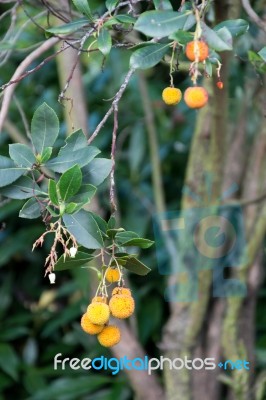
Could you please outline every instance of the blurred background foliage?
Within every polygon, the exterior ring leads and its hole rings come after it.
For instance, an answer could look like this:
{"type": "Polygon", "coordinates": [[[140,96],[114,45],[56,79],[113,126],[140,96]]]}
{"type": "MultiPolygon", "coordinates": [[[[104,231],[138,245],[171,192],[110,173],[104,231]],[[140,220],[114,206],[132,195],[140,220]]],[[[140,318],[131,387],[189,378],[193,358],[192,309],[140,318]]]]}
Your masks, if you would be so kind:
{"type": "MultiPolygon", "coordinates": [[[[80,317],[92,295],[90,282],[91,278],[86,269],[58,272],[56,285],[52,287],[43,275],[44,260],[49,248],[49,241],[40,249],[31,252],[31,245],[45,229],[41,221],[18,219],[21,201],[8,201],[1,199],[0,220],[3,225],[0,236],[0,399],[59,400],[119,399],[124,400],[134,398],[125,373],[113,376],[107,371],[92,372],[67,370],[53,370],[53,359],[56,353],[61,353],[67,357],[91,358],[111,354],[80,330],[80,317]]],[[[154,239],[152,217],[155,212],[151,174],[152,170],[142,97],[140,93],[140,78],[137,73],[132,79],[119,106],[119,133],[117,147],[116,177],[121,225],[126,229],[136,231],[139,235],[154,239]]],[[[167,108],[161,100],[161,90],[169,84],[169,66],[161,64],[141,74],[147,85],[155,120],[167,207],[169,211],[179,210],[183,183],[197,112],[186,108],[183,102],[177,107],[167,108]]],[[[63,118],[63,107],[56,101],[60,91],[56,60],[54,59],[18,84],[8,115],[8,122],[0,136],[1,155],[8,155],[8,145],[16,137],[9,134],[14,131],[26,138],[27,127],[36,107],[45,101],[57,112],[61,123],[61,138],[67,134],[63,118]]],[[[157,345],[169,313],[168,305],[164,300],[165,278],[158,273],[155,247],[143,253],[143,260],[153,271],[145,278],[130,274],[128,278],[136,301],[136,318],[131,322],[147,354],[152,357],[160,355],[157,345]]],[[[88,113],[88,126],[91,134],[108,109],[108,99],[112,98],[121,84],[124,75],[128,70],[130,51],[116,48],[105,62],[99,53],[81,54],[82,70],[88,113]]],[[[2,41],[0,45],[0,85],[8,82],[17,66],[34,47],[44,40],[44,32],[30,21],[29,14],[42,26],[48,24],[40,2],[24,1],[24,6],[28,15],[19,6],[16,23],[12,30],[12,37],[4,37],[10,25],[10,15],[1,19],[0,30],[2,41]]],[[[234,54],[230,66],[230,81],[224,83],[230,87],[230,117],[233,122],[240,105],[248,95],[246,82],[255,81],[260,84],[262,78],[252,58],[260,50],[258,28],[251,23],[249,32],[234,42],[234,54]]],[[[258,370],[266,367],[266,287],[265,282],[259,294],[256,322],[258,370]]],[[[108,120],[94,144],[102,150],[102,156],[109,157],[112,131],[112,120],[108,120]]],[[[258,109],[249,107],[248,133],[250,137],[254,136],[259,122],[258,109]]],[[[108,181],[100,187],[99,201],[105,217],[109,212],[108,181]]],[[[174,74],[174,84],[184,90],[190,82],[187,71],[182,70],[174,74]]],[[[102,14],[104,8],[104,2],[90,1],[91,8],[102,14]]],[[[257,13],[262,13],[263,1],[253,1],[257,13]]],[[[1,15],[12,6],[0,1],[0,11],[1,15]]],[[[172,2],[174,9],[178,9],[180,2],[172,2]]]]}

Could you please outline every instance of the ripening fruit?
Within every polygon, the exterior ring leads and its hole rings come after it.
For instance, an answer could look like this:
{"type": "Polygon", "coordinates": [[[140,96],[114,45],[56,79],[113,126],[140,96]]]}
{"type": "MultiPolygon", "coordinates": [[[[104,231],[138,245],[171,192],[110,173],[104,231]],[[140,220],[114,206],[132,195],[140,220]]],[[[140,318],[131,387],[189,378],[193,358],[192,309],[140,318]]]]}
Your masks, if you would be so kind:
{"type": "Polygon", "coordinates": [[[81,328],[87,333],[91,335],[99,334],[104,328],[104,325],[97,325],[92,323],[88,318],[87,314],[86,313],[82,315],[81,322],[81,328]]]}
{"type": "Polygon", "coordinates": [[[108,267],[105,276],[106,280],[111,283],[118,282],[120,279],[120,271],[116,268],[108,267]]]}
{"type": "Polygon", "coordinates": [[[222,81],[218,81],[216,84],[217,88],[219,89],[223,89],[223,85],[224,86],[222,81]]]}
{"type": "Polygon", "coordinates": [[[115,295],[111,297],[109,304],[110,310],[112,315],[117,318],[122,319],[123,319],[127,318],[133,314],[135,308],[135,304],[134,299],[130,296],[122,294],[120,295],[115,295]]]}
{"type": "Polygon", "coordinates": [[[187,43],[185,51],[185,53],[187,57],[190,61],[195,61],[196,59],[196,52],[198,51],[198,61],[204,61],[209,55],[209,49],[207,44],[203,41],[192,41],[188,43],[187,43]]]}
{"type": "Polygon", "coordinates": [[[110,325],[105,327],[104,326],[103,330],[99,333],[97,337],[100,344],[105,347],[111,347],[115,345],[120,342],[121,334],[119,328],[113,325],[110,325]]]}
{"type": "Polygon", "coordinates": [[[103,296],[96,296],[92,298],[91,302],[93,303],[98,302],[107,304],[107,297],[103,296]]]}
{"type": "Polygon", "coordinates": [[[175,105],[179,103],[182,97],[182,93],[180,89],[172,87],[168,87],[164,89],[162,93],[162,98],[164,102],[168,105],[175,105]]]}
{"type": "Polygon", "coordinates": [[[103,303],[98,302],[94,302],[89,305],[87,309],[87,316],[90,321],[94,324],[99,325],[104,325],[108,320],[110,315],[110,311],[108,305],[103,303]]]}
{"type": "Polygon", "coordinates": [[[205,88],[197,86],[193,86],[195,87],[191,87],[187,88],[184,94],[184,100],[188,107],[193,108],[191,109],[196,109],[204,107],[207,104],[208,100],[208,93],[205,88]]]}
{"type": "Polygon", "coordinates": [[[115,287],[112,292],[112,296],[119,294],[117,295],[121,295],[120,294],[131,296],[131,290],[129,288],[119,287],[115,287]]]}

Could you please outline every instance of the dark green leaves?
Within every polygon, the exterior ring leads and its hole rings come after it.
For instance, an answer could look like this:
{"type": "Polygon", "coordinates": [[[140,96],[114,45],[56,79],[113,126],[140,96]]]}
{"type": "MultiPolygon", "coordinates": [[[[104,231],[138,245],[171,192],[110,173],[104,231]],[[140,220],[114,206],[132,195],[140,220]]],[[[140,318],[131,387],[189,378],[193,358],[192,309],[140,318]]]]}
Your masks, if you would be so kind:
{"type": "MultiPolygon", "coordinates": [[[[148,11],[143,13],[139,18],[134,26],[135,29],[143,33],[148,36],[160,38],[165,37],[175,32],[179,29],[183,29],[186,22],[188,18],[192,11],[178,12],[167,10],[163,11],[157,10],[155,11],[148,11]]],[[[192,25],[191,26],[187,25],[186,29],[189,29],[192,25]]]]}
{"type": "Polygon", "coordinates": [[[234,20],[227,20],[220,23],[214,27],[214,30],[217,31],[224,27],[225,27],[228,29],[232,36],[238,36],[243,34],[247,32],[249,28],[249,26],[248,22],[242,19],[236,19],[234,20]]]}
{"type": "Polygon", "coordinates": [[[46,32],[57,35],[63,35],[71,33],[76,31],[88,24],[89,22],[87,18],[83,18],[60,26],[53,27],[48,29],[46,29],[46,32]]]}
{"type": "Polygon", "coordinates": [[[92,20],[92,14],[87,0],[72,0],[73,3],[77,9],[79,11],[83,14],[87,16],[88,18],[92,20]]]}
{"type": "Polygon", "coordinates": [[[202,32],[202,36],[204,40],[208,43],[210,47],[217,51],[233,50],[232,49],[232,37],[228,29],[225,27],[220,30],[215,32],[215,31],[210,28],[203,22],[201,22],[202,32]]]}
{"type": "Polygon", "coordinates": [[[97,249],[103,247],[103,241],[99,226],[98,225],[92,215],[84,210],[80,210],[79,212],[73,215],[64,215],[63,220],[66,227],[75,237],[79,244],[89,249],[97,249]]]}
{"type": "Polygon", "coordinates": [[[148,274],[151,270],[150,268],[149,268],[135,257],[134,255],[130,255],[126,254],[128,255],[124,255],[121,257],[117,257],[117,261],[119,264],[120,262],[122,266],[128,270],[138,275],[139,275],[143,276],[148,274]]]}
{"type": "Polygon", "coordinates": [[[130,67],[136,69],[145,69],[150,68],[159,63],[169,48],[169,44],[152,44],[138,49],[131,55],[130,60],[130,67]]]}
{"type": "Polygon", "coordinates": [[[96,158],[93,160],[86,166],[82,169],[83,177],[83,182],[86,183],[91,183],[96,186],[100,185],[108,176],[110,174],[112,165],[112,161],[110,159],[100,158],[96,158]]]}
{"type": "Polygon", "coordinates": [[[68,170],[63,174],[62,175],[58,183],[58,189],[60,194],[61,200],[66,201],[77,193],[80,188],[82,180],[82,174],[79,166],[78,165],[74,165],[73,167],[68,170]]]}
{"type": "Polygon", "coordinates": [[[11,185],[5,187],[1,190],[1,194],[9,198],[16,199],[26,199],[34,196],[45,195],[45,193],[41,191],[40,187],[30,178],[25,176],[24,178],[24,176],[22,177],[21,177],[15,182],[11,185]]]}
{"type": "Polygon", "coordinates": [[[61,256],[56,263],[54,267],[56,271],[60,271],[75,268],[80,267],[86,264],[91,261],[94,257],[93,256],[83,252],[77,252],[74,258],[72,258],[68,256],[64,257],[64,255],[61,256]]]}
{"type": "Polygon", "coordinates": [[[57,191],[57,186],[55,181],[51,179],[50,178],[48,185],[48,193],[50,200],[53,204],[58,206],[59,205],[59,201],[57,191]]]}
{"type": "Polygon", "coordinates": [[[106,28],[102,28],[99,33],[99,35],[97,41],[98,47],[102,54],[105,56],[109,54],[112,46],[112,41],[111,36],[109,32],[106,28]]]}
{"type": "Polygon", "coordinates": [[[19,144],[13,144],[9,145],[9,154],[12,160],[14,161],[16,165],[20,167],[31,168],[35,161],[35,157],[33,153],[30,148],[26,145],[17,143],[19,144]]]}
{"type": "Polygon", "coordinates": [[[48,161],[46,165],[49,168],[54,172],[63,173],[76,164],[78,164],[80,168],[86,165],[98,154],[99,154],[100,150],[93,146],[88,146],[86,139],[82,131],[77,131],[70,136],[66,141],[66,145],[59,150],[58,156],[48,161]]]}
{"type": "Polygon", "coordinates": [[[123,232],[118,232],[115,237],[115,242],[120,246],[124,246],[122,247],[129,246],[134,246],[142,248],[148,248],[153,245],[154,242],[150,240],[142,238],[138,238],[140,237],[134,232],[129,231],[125,231],[123,232]]]}
{"type": "Polygon", "coordinates": [[[58,135],[59,131],[59,123],[58,118],[56,114],[53,109],[49,107],[46,103],[43,103],[34,113],[31,125],[31,134],[32,142],[38,154],[42,154],[46,147],[54,146],[53,145],[58,135]]]}
{"type": "Polygon", "coordinates": [[[8,185],[14,182],[15,181],[27,171],[25,168],[16,167],[13,161],[7,157],[1,156],[0,157],[0,187],[3,187],[8,185]]]}
{"type": "Polygon", "coordinates": [[[38,218],[41,214],[41,206],[39,202],[33,197],[26,202],[22,208],[19,213],[19,217],[23,218],[32,219],[38,218]]]}

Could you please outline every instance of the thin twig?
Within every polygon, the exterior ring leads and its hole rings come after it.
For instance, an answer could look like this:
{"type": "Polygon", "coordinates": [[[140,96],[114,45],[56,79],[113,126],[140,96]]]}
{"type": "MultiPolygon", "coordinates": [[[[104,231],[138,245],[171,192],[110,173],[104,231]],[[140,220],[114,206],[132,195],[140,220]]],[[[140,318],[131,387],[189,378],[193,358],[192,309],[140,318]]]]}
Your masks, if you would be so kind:
{"type": "Polygon", "coordinates": [[[111,106],[101,121],[97,126],[95,130],[88,140],[88,144],[89,144],[93,141],[100,131],[109,117],[113,112],[115,108],[118,104],[125,90],[129,83],[131,77],[135,71],[135,69],[130,69],[127,74],[123,83],[118,91],[114,97],[114,99],[111,105],[111,106]]]}
{"type": "MultiPolygon", "coordinates": [[[[7,115],[11,99],[16,86],[21,79],[21,76],[25,76],[24,71],[30,66],[33,61],[37,58],[56,44],[60,40],[54,37],[49,39],[27,56],[20,64],[13,75],[11,79],[7,84],[2,86],[2,91],[4,86],[6,89],[4,93],[2,105],[0,113],[0,133],[2,130],[4,121],[7,115]]],[[[39,67],[39,68],[45,64],[42,62],[39,67]]],[[[32,72],[37,69],[33,69],[32,72]]]]}
{"type": "Polygon", "coordinates": [[[266,33],[266,25],[264,21],[260,19],[260,18],[251,6],[250,1],[248,0],[242,0],[242,3],[243,7],[250,18],[256,25],[266,33]]]}
{"type": "Polygon", "coordinates": [[[111,214],[115,213],[117,209],[115,197],[115,180],[114,176],[115,170],[115,163],[116,143],[118,127],[118,104],[116,103],[113,108],[114,112],[114,121],[112,137],[111,157],[112,165],[110,176],[110,196],[111,214]]]}

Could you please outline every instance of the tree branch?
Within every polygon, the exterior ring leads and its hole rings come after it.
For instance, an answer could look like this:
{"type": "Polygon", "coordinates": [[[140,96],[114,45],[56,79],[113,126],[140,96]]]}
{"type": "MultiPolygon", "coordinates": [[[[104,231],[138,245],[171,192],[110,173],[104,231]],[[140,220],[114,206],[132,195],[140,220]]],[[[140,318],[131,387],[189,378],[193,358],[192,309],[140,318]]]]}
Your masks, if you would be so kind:
{"type": "Polygon", "coordinates": [[[243,7],[250,18],[258,27],[266,33],[266,26],[265,22],[260,19],[260,18],[251,6],[249,0],[242,0],[242,3],[243,7]]]}
{"type": "Polygon", "coordinates": [[[37,58],[56,44],[60,39],[53,37],[44,42],[41,46],[28,55],[20,64],[13,75],[11,79],[8,86],[5,91],[3,97],[2,105],[0,113],[0,134],[3,128],[4,121],[7,115],[12,96],[16,86],[21,79],[21,75],[23,75],[25,70],[30,66],[33,61],[37,58]],[[12,81],[12,86],[10,83],[12,81]]]}

